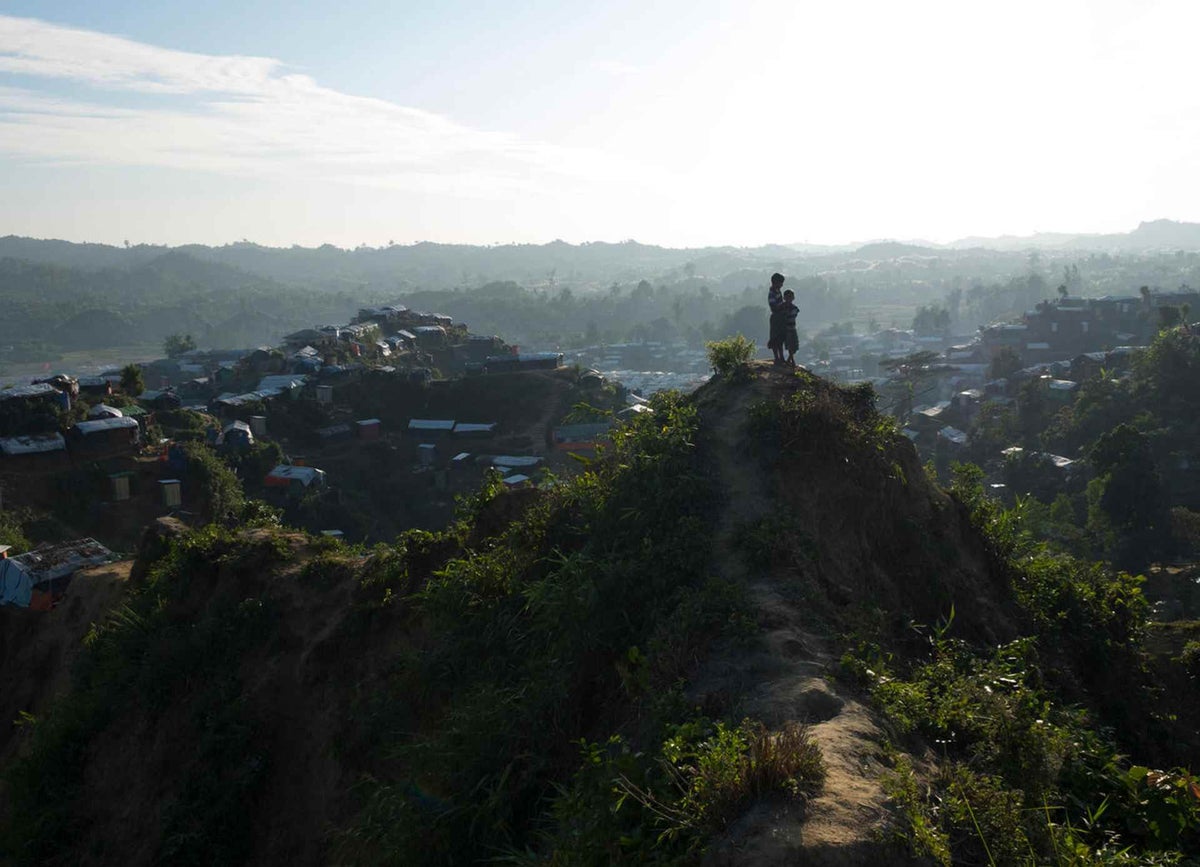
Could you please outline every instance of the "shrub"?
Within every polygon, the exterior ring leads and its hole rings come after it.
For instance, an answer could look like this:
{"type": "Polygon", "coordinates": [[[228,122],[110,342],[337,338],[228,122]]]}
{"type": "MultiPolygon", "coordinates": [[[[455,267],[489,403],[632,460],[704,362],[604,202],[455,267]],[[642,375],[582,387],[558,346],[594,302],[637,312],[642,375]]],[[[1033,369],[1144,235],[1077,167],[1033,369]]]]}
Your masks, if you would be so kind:
{"type": "Polygon", "coordinates": [[[1200,679],[1200,641],[1189,641],[1184,647],[1179,658],[1181,663],[1190,677],[1200,679]]]}
{"type": "Polygon", "coordinates": [[[19,554],[29,549],[32,545],[25,533],[24,522],[12,511],[0,512],[0,545],[10,545],[14,550],[10,553],[19,554]]]}
{"type": "Polygon", "coordinates": [[[706,348],[709,363],[717,374],[729,377],[736,373],[753,358],[755,351],[754,343],[739,333],[733,337],[707,343],[706,348]]]}
{"type": "Polygon", "coordinates": [[[800,795],[815,788],[823,779],[825,773],[819,750],[804,726],[792,722],[775,734],[759,722],[744,720],[739,726],[728,726],[719,722],[709,730],[707,720],[681,726],[677,734],[663,745],[663,755],[672,768],[676,784],[683,794],[678,801],[664,812],[674,817],[676,824],[668,829],[668,835],[694,829],[712,832],[719,830],[739,815],[744,807],[753,800],[773,794],[800,795]],[[701,739],[694,740],[697,728],[705,733],[701,739]]]}

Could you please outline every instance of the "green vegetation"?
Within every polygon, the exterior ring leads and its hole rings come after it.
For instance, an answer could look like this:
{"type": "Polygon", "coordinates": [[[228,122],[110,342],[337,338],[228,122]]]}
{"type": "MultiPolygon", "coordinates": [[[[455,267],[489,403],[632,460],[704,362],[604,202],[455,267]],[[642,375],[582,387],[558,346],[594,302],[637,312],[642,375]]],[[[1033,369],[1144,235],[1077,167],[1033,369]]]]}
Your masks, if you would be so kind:
{"type": "Polygon", "coordinates": [[[1075,401],[1061,406],[1049,400],[1039,382],[1031,380],[1021,390],[1013,408],[987,404],[972,425],[969,457],[977,463],[994,462],[1000,449],[1016,444],[1027,452],[1009,457],[1002,468],[1004,480],[1015,493],[1030,499],[1026,506],[1042,537],[1057,548],[1083,558],[1108,561],[1123,569],[1139,569],[1192,549],[1189,513],[1200,510],[1200,466],[1193,457],[1200,434],[1200,338],[1185,327],[1162,330],[1149,348],[1134,354],[1126,376],[1101,368],[1081,383],[1075,401]],[[1047,452],[1076,459],[1084,472],[1070,475],[1055,471],[1046,458],[1030,452],[1047,452]]]}
{"type": "Polygon", "coordinates": [[[734,375],[753,358],[755,350],[755,344],[739,333],[735,336],[724,340],[709,342],[706,347],[709,363],[717,374],[728,377],[734,375]]]}
{"type": "MultiPolygon", "coordinates": [[[[555,863],[606,863],[613,854],[660,863],[690,850],[714,820],[698,817],[710,800],[736,795],[678,788],[680,778],[699,774],[708,790],[752,786],[758,759],[716,781],[712,763],[751,753],[751,742],[711,728],[714,744],[697,735],[689,753],[666,754],[679,725],[694,720],[674,688],[694,658],[732,623],[737,603],[733,589],[703,578],[708,558],[709,484],[695,454],[696,411],[688,399],[661,394],[653,402],[655,414],[614,430],[611,458],[551,490],[494,540],[465,548],[426,580],[412,570],[413,546],[458,545],[471,531],[465,523],[440,536],[412,536],[398,548],[387,581],[373,587],[380,604],[405,604],[436,638],[386,691],[413,696],[413,716],[406,727],[421,734],[375,745],[398,763],[396,780],[368,782],[359,819],[337,841],[342,858],[359,863],[448,863],[482,851],[536,852],[555,863]],[[655,811],[661,801],[694,818],[684,825],[655,811]],[[616,785],[618,770],[642,796],[641,801],[616,785]],[[393,594],[416,581],[418,590],[402,602],[393,594]],[[440,792],[441,802],[434,808],[420,792],[440,792]],[[581,739],[585,740],[583,769],[578,760],[581,739]],[[534,838],[520,829],[544,827],[534,838]]],[[[466,508],[481,518],[493,506],[495,491],[487,491],[466,508]]]]}
{"type": "Polygon", "coordinates": [[[12,510],[0,511],[0,545],[7,545],[12,547],[12,554],[21,554],[32,546],[26,534],[23,521],[19,515],[12,510]]]}
{"type": "Polygon", "coordinates": [[[145,389],[145,383],[141,367],[132,363],[124,366],[121,370],[121,377],[120,384],[122,392],[130,397],[135,398],[139,396],[145,389]]]}
{"type": "Polygon", "coordinates": [[[1020,510],[1006,510],[984,495],[979,468],[959,466],[954,491],[1007,569],[1028,635],[989,651],[954,637],[954,609],[935,628],[916,627],[928,642],[925,654],[903,656],[873,641],[864,641],[842,659],[844,671],[867,687],[903,744],[915,736],[936,747],[940,755],[931,778],[919,783],[910,761],[897,756],[888,789],[905,819],[904,835],[914,853],[944,865],[967,863],[1084,865],[1185,863],[1180,854],[1200,847],[1200,784],[1185,768],[1157,771],[1129,763],[1125,751],[1157,761],[1187,761],[1200,745],[1193,726],[1177,711],[1187,699],[1164,695],[1142,647],[1146,606],[1136,578],[1051,552],[1028,533],[1020,510]]]}
{"type": "Polygon", "coordinates": [[[189,334],[172,333],[166,337],[163,343],[163,351],[167,358],[175,358],[197,348],[196,340],[189,334]]]}

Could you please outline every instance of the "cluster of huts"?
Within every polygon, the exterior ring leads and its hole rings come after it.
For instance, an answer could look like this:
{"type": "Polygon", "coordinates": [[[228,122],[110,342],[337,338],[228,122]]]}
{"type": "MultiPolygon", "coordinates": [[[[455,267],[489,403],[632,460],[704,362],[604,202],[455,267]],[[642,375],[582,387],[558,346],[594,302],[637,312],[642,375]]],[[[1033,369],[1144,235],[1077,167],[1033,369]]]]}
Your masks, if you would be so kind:
{"type": "Polygon", "coordinates": [[[121,409],[100,402],[89,408],[86,419],[73,423],[64,432],[59,428],[57,411],[69,411],[81,394],[76,380],[65,377],[56,377],[54,382],[39,382],[0,390],[0,466],[8,470],[50,468],[71,463],[71,457],[88,459],[133,451],[141,441],[149,413],[139,405],[121,409]]]}

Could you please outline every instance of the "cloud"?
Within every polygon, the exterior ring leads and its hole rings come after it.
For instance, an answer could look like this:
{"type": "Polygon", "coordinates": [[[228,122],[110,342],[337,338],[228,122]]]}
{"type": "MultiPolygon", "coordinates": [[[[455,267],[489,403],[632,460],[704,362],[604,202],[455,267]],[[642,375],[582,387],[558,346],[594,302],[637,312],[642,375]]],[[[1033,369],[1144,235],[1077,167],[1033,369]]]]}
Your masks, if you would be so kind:
{"type": "Polygon", "coordinates": [[[642,69],[638,66],[619,61],[611,60],[596,60],[591,63],[592,68],[599,72],[620,77],[632,77],[641,73],[642,69]]]}
{"type": "Polygon", "coordinates": [[[60,26],[36,20],[0,16],[0,73],[75,84],[69,99],[32,85],[0,87],[0,154],[43,163],[149,166],[307,180],[319,179],[464,196],[507,196],[519,190],[561,191],[562,185],[602,185],[632,180],[640,170],[601,153],[526,140],[508,133],[476,130],[431,112],[325,88],[308,76],[287,73],[283,63],[272,58],[208,55],[165,49],[110,35],[60,26]]]}

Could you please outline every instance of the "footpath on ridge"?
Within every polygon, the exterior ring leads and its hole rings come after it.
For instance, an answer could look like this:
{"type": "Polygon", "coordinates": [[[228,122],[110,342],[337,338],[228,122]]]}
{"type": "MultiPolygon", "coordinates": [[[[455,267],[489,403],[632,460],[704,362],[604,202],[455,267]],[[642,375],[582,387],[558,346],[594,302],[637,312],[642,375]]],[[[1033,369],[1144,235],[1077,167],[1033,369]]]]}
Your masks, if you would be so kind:
{"type": "Polygon", "coordinates": [[[889,614],[936,622],[936,611],[948,611],[952,599],[980,633],[1006,632],[1006,620],[985,558],[975,544],[953,502],[927,480],[908,442],[896,443],[887,450],[897,469],[893,480],[865,465],[854,469],[854,443],[809,444],[804,457],[789,456],[777,478],[756,448],[751,419],[754,407],[804,389],[822,388],[836,400],[846,399],[835,387],[807,374],[756,362],[741,381],[713,382],[699,393],[703,441],[723,495],[712,566],[715,576],[743,585],[763,637],[750,649],[727,646],[715,649],[691,681],[690,696],[698,705],[713,697],[729,703],[738,715],[760,719],[774,732],[791,722],[805,723],[820,748],[827,775],[821,790],[806,803],[771,800],[757,804],[714,843],[706,865],[881,865],[914,863],[891,831],[893,819],[881,781],[887,738],[881,720],[858,689],[835,677],[847,629],[838,612],[874,607],[889,614]],[[745,530],[754,526],[791,528],[813,540],[816,551],[804,567],[746,555],[745,530]]]}

